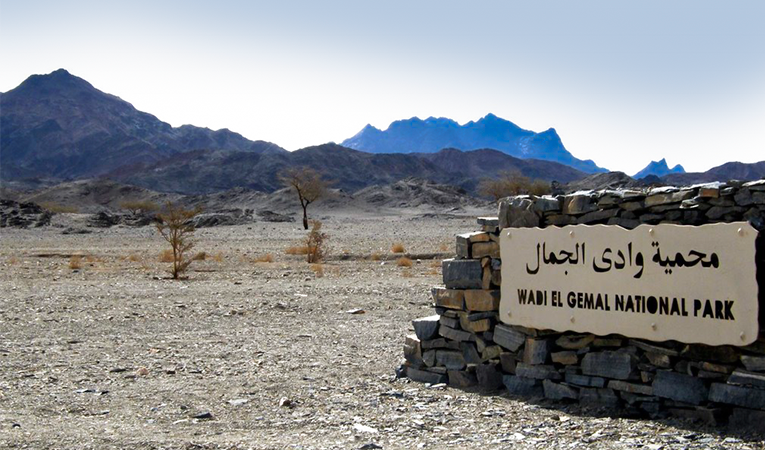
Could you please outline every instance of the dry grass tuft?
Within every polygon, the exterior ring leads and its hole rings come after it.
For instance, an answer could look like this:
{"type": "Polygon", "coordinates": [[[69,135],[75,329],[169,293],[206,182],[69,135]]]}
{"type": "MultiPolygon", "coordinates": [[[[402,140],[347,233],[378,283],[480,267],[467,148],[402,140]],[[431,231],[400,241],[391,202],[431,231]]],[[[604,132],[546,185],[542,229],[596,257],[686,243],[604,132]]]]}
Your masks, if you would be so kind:
{"type": "Polygon", "coordinates": [[[206,252],[202,251],[204,252],[199,252],[195,254],[192,258],[193,261],[204,261],[206,260],[208,256],[206,252]]]}
{"type": "Polygon", "coordinates": [[[69,268],[73,270],[81,269],[82,265],[82,257],[79,255],[72,255],[69,260],[69,268]]]}
{"type": "Polygon", "coordinates": [[[134,254],[130,254],[127,258],[128,261],[134,262],[138,262],[142,260],[143,259],[139,256],[141,255],[134,254]]]}
{"type": "Polygon", "coordinates": [[[413,278],[414,276],[411,269],[407,268],[406,268],[401,272],[402,277],[407,278],[413,278]]]}
{"type": "Polygon", "coordinates": [[[396,243],[392,245],[391,250],[392,253],[405,253],[405,247],[400,243],[396,243]]]}
{"type": "Polygon", "coordinates": [[[253,262],[258,263],[270,263],[274,261],[274,256],[270,253],[266,253],[268,254],[263,255],[253,258],[253,262]]]}
{"type": "Polygon", "coordinates": [[[413,261],[409,258],[405,257],[401,257],[396,261],[397,266],[402,267],[410,267],[413,265],[413,261]]]}
{"type": "Polygon", "coordinates": [[[99,258],[95,256],[91,255],[86,255],[84,258],[85,261],[92,264],[97,262],[101,262],[103,261],[99,258]]]}
{"type": "Polygon", "coordinates": [[[210,256],[210,258],[216,262],[221,263],[222,263],[224,259],[224,254],[221,252],[219,252],[214,255],[210,256]]]}
{"type": "Polygon", "coordinates": [[[160,254],[159,261],[165,263],[173,262],[174,260],[173,251],[170,249],[164,249],[160,254]]]}
{"type": "Polygon", "coordinates": [[[382,257],[381,253],[377,252],[373,252],[370,256],[370,259],[373,261],[379,261],[383,258],[382,257]]]}
{"type": "Polygon", "coordinates": [[[285,251],[286,254],[291,255],[307,255],[309,252],[309,248],[306,246],[294,246],[292,247],[288,247],[285,251]]]}
{"type": "Polygon", "coordinates": [[[324,276],[324,266],[321,264],[310,264],[310,268],[314,273],[317,278],[320,278],[324,276]]]}
{"type": "Polygon", "coordinates": [[[442,243],[439,248],[440,251],[449,251],[450,247],[450,244],[446,243],[442,243]]]}

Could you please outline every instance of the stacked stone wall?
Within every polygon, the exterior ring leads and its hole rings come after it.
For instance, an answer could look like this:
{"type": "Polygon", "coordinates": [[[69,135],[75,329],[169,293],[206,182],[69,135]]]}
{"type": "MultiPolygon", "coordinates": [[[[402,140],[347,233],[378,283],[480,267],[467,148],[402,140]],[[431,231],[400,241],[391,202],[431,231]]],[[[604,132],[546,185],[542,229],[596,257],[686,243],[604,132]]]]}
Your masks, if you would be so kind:
{"type": "Polygon", "coordinates": [[[760,335],[757,341],[745,347],[688,344],[674,341],[656,342],[615,334],[607,336],[526,328],[504,324],[498,321],[502,263],[499,253],[499,233],[504,228],[607,224],[631,229],[643,224],[672,223],[686,225],[747,221],[760,231],[756,245],[757,278],[760,286],[765,286],[765,237],[765,180],[747,183],[731,182],[682,187],[668,187],[640,190],[606,190],[581,192],[558,196],[518,196],[500,200],[497,218],[478,218],[480,230],[456,236],[454,258],[442,261],[444,285],[432,288],[434,315],[413,320],[414,334],[407,336],[404,348],[405,361],[398,373],[415,381],[435,384],[444,383],[457,388],[479,388],[485,390],[505,390],[513,396],[579,403],[586,406],[605,407],[654,418],[671,415],[717,423],[729,421],[760,427],[765,419],[765,305],[763,289],[759,292],[760,335]]]}

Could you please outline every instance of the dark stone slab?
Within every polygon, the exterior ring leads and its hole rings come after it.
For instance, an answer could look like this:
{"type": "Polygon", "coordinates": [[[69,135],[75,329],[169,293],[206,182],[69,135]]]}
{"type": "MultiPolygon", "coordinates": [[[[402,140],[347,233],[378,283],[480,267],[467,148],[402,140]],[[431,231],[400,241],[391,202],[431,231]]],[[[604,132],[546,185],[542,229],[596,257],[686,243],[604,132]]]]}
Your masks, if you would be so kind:
{"type": "Polygon", "coordinates": [[[709,391],[705,383],[700,379],[692,376],[670,371],[657,371],[652,384],[653,390],[653,394],[659,397],[666,398],[694,405],[698,405],[706,400],[709,395],[709,391]]]}
{"type": "Polygon", "coordinates": [[[750,371],[759,372],[765,372],[765,357],[761,356],[756,356],[742,355],[740,358],[745,368],[750,371]]]}
{"type": "Polygon", "coordinates": [[[447,259],[442,261],[442,268],[443,280],[447,288],[452,289],[480,289],[482,286],[483,269],[480,260],[465,260],[447,259]]]}
{"type": "Polygon", "coordinates": [[[472,257],[478,259],[485,257],[498,258],[500,257],[499,250],[499,243],[491,241],[493,242],[478,242],[472,244],[471,253],[472,257]]]}
{"type": "Polygon", "coordinates": [[[406,371],[406,376],[413,381],[425,383],[436,384],[445,383],[449,380],[446,374],[438,374],[433,372],[422,370],[417,369],[412,367],[408,367],[406,371]]]}
{"type": "Polygon", "coordinates": [[[439,324],[447,327],[457,329],[459,326],[459,319],[442,315],[439,319],[439,324]]]}
{"type": "Polygon", "coordinates": [[[461,370],[466,367],[466,362],[462,353],[458,351],[444,350],[436,350],[436,364],[440,366],[446,367],[447,370],[461,370]]]}
{"type": "Polygon", "coordinates": [[[765,390],[720,383],[712,383],[709,393],[709,400],[715,402],[734,405],[754,409],[765,410],[765,390]]]}
{"type": "Polygon", "coordinates": [[[579,400],[582,405],[614,408],[620,406],[620,399],[612,389],[604,388],[588,388],[584,387],[580,389],[579,396],[579,400]]]}
{"type": "Polygon", "coordinates": [[[478,384],[478,381],[475,373],[473,373],[466,371],[457,371],[451,370],[447,372],[448,378],[448,384],[453,387],[462,389],[474,386],[478,384]]]}
{"type": "Polygon", "coordinates": [[[460,330],[457,330],[440,324],[439,331],[439,335],[445,338],[455,341],[459,342],[464,341],[475,341],[475,335],[471,333],[460,330]]]}
{"type": "Polygon", "coordinates": [[[547,361],[549,353],[550,341],[545,339],[541,339],[527,338],[525,343],[523,359],[523,362],[530,365],[543,364],[547,361]]]}
{"type": "Polygon", "coordinates": [[[503,324],[499,324],[495,326],[493,334],[493,341],[497,344],[513,352],[517,351],[525,342],[526,336],[523,334],[503,324]]]}
{"type": "Polygon", "coordinates": [[[559,380],[563,378],[554,366],[550,365],[530,365],[518,362],[515,371],[516,375],[527,378],[538,379],[542,380],[543,379],[559,380]]]}
{"type": "Polygon", "coordinates": [[[610,380],[608,384],[608,388],[618,391],[626,392],[634,394],[639,394],[649,396],[653,396],[653,390],[652,386],[634,383],[631,383],[619,380],[610,380]]]}
{"type": "Polygon", "coordinates": [[[543,388],[545,397],[554,400],[571,399],[575,400],[579,398],[579,389],[562,383],[556,383],[550,380],[546,379],[543,382],[543,388]]]}
{"type": "Polygon", "coordinates": [[[476,366],[476,373],[479,385],[483,390],[492,391],[501,388],[503,384],[502,374],[498,369],[496,364],[490,363],[486,364],[483,364],[476,366]]]}
{"type": "Polygon", "coordinates": [[[425,341],[433,339],[438,336],[439,318],[438,314],[426,317],[420,318],[411,321],[416,335],[421,341],[425,341]]]}
{"type": "Polygon", "coordinates": [[[464,290],[448,289],[437,287],[431,288],[431,292],[433,300],[437,308],[453,309],[458,310],[464,310],[464,290]]]}
{"type": "Polygon", "coordinates": [[[505,375],[502,379],[505,387],[511,395],[523,397],[543,397],[544,395],[542,384],[539,380],[519,377],[514,375],[505,375]]]}
{"type": "Polygon", "coordinates": [[[562,351],[560,352],[555,352],[551,353],[551,359],[553,363],[565,365],[576,365],[579,361],[577,353],[573,351],[562,351]]]}
{"type": "Polygon", "coordinates": [[[460,342],[460,348],[462,352],[464,359],[467,364],[481,364],[483,361],[476,348],[475,344],[468,342],[460,342]]]}
{"type": "Polygon", "coordinates": [[[436,339],[424,341],[421,341],[421,346],[423,350],[430,349],[434,349],[441,348],[450,349],[454,350],[459,349],[459,342],[453,341],[449,341],[443,338],[436,338],[436,339]]]}
{"type": "Polygon", "coordinates": [[[436,350],[434,349],[430,349],[432,350],[427,350],[422,353],[422,358],[424,363],[427,367],[431,367],[435,366],[436,362],[436,350]]]}
{"type": "Polygon", "coordinates": [[[558,346],[564,349],[571,350],[578,350],[586,347],[591,344],[594,340],[596,336],[589,334],[585,335],[565,335],[558,338],[555,342],[558,346]]]}
{"type": "Polygon", "coordinates": [[[606,384],[606,379],[599,377],[595,377],[573,373],[571,372],[566,372],[565,376],[565,380],[567,383],[576,385],[584,387],[603,388],[606,384]]]}
{"type": "Polygon", "coordinates": [[[536,227],[540,226],[541,217],[534,209],[534,201],[528,197],[517,196],[500,200],[498,210],[499,227],[504,228],[513,227],[517,228],[536,227]]]}
{"type": "Polygon", "coordinates": [[[586,354],[582,360],[581,364],[582,372],[586,375],[602,376],[608,378],[624,380],[629,379],[634,373],[638,360],[635,356],[625,352],[607,351],[592,353],[586,354]]]}
{"type": "Polygon", "coordinates": [[[502,370],[506,373],[511,374],[515,374],[515,371],[517,363],[516,355],[512,353],[508,352],[500,353],[500,363],[502,370]]]}
{"type": "Polygon", "coordinates": [[[675,349],[668,347],[658,345],[645,342],[640,340],[634,339],[630,339],[628,343],[632,346],[636,347],[644,351],[669,356],[678,356],[680,352],[675,349]]]}
{"type": "Polygon", "coordinates": [[[660,368],[670,368],[672,364],[672,361],[669,355],[663,354],[650,352],[646,352],[645,355],[649,362],[653,365],[660,368]]]}
{"type": "Polygon", "coordinates": [[[727,381],[730,384],[755,387],[761,389],[765,389],[765,374],[745,371],[740,369],[736,369],[731,374],[727,381]]]}
{"type": "Polygon", "coordinates": [[[685,347],[680,354],[681,357],[694,360],[711,361],[730,364],[735,363],[739,360],[741,354],[739,350],[732,346],[711,346],[699,344],[692,344],[685,347]]]}
{"type": "Polygon", "coordinates": [[[465,306],[468,311],[488,312],[493,312],[499,309],[500,295],[500,290],[481,290],[475,289],[473,290],[467,290],[464,292],[465,306]]]}
{"type": "Polygon", "coordinates": [[[416,366],[423,366],[424,364],[422,357],[421,347],[419,339],[417,339],[416,335],[410,335],[406,337],[404,348],[404,356],[407,361],[416,366]]]}

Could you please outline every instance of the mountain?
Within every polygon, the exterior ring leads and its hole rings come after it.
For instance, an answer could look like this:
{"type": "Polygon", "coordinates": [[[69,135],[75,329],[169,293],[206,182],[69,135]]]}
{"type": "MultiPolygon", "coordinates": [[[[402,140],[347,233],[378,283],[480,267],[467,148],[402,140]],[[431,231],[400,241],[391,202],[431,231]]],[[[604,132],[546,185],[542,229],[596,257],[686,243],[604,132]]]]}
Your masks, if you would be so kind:
{"type": "Polygon", "coordinates": [[[479,120],[462,125],[450,119],[433,117],[423,120],[416,117],[391,123],[387,130],[383,131],[367,124],[360,132],[341,143],[346,147],[373,153],[433,153],[445,148],[455,148],[463,150],[471,150],[487,148],[495,149],[518,158],[532,158],[562,163],[587,173],[606,172],[590,160],[579,160],[567,151],[556,131],[552,128],[540,133],[524,130],[511,122],[489,114],[479,120]]]}
{"type": "Polygon", "coordinates": [[[227,149],[260,154],[279,154],[287,152],[271,142],[251,141],[238,134],[225,129],[216,131],[187,125],[175,128],[151,115],[137,110],[129,103],[117,97],[100,91],[84,80],[71,74],[62,68],[47,75],[32,75],[16,88],[0,95],[0,177],[5,180],[39,177],[74,178],[97,176],[113,171],[124,165],[153,163],[180,153],[203,148],[227,149]]]}
{"type": "Polygon", "coordinates": [[[729,162],[713,168],[703,173],[685,173],[669,174],[661,178],[662,182],[669,184],[688,184],[703,183],[717,181],[727,181],[732,180],[751,181],[765,178],[765,161],[761,161],[753,163],[729,162]]]}
{"type": "Polygon", "coordinates": [[[466,152],[450,149],[431,154],[375,154],[357,151],[335,144],[326,144],[284,153],[260,153],[220,150],[202,150],[178,154],[153,164],[139,164],[108,174],[108,178],[158,191],[191,194],[203,194],[239,187],[268,192],[281,188],[277,173],[288,167],[308,166],[320,172],[324,177],[335,181],[334,186],[348,192],[354,192],[368,186],[390,184],[403,179],[414,177],[460,186],[472,191],[480,178],[494,176],[503,171],[519,172],[530,177],[566,182],[585,177],[584,173],[562,164],[546,161],[518,159],[494,150],[481,150],[466,152]]]}
{"type": "Polygon", "coordinates": [[[654,175],[660,177],[670,174],[679,173],[685,173],[684,169],[679,163],[670,169],[667,164],[666,159],[663,158],[659,161],[652,161],[643,169],[634,175],[633,178],[637,179],[641,179],[649,175],[654,175]]]}

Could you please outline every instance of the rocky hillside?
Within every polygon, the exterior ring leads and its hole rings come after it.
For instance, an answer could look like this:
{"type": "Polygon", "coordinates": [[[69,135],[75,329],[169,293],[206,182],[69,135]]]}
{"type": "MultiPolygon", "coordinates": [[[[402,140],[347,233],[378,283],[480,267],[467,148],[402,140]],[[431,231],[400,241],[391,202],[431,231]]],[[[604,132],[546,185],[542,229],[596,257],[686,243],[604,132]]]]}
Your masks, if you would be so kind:
{"type": "Polygon", "coordinates": [[[287,152],[272,143],[260,141],[254,142],[228,130],[214,131],[189,125],[174,128],[151,115],[137,110],[129,103],[115,96],[99,91],[86,81],[62,69],[47,75],[33,75],[16,88],[0,95],[0,176],[5,180],[39,177],[78,178],[100,175],[130,164],[152,163],[186,151],[204,148],[228,149],[259,154],[278,154],[287,152]]]}
{"type": "Polygon", "coordinates": [[[433,153],[445,148],[453,148],[469,150],[492,148],[517,158],[530,158],[558,162],[588,173],[603,172],[607,170],[598,167],[592,160],[581,160],[573,156],[564,146],[556,131],[552,128],[540,133],[522,129],[513,123],[489,113],[480,120],[461,125],[450,119],[433,117],[423,120],[416,117],[394,122],[384,131],[368,125],[355,135],[341,143],[346,147],[374,153],[433,153]]]}

